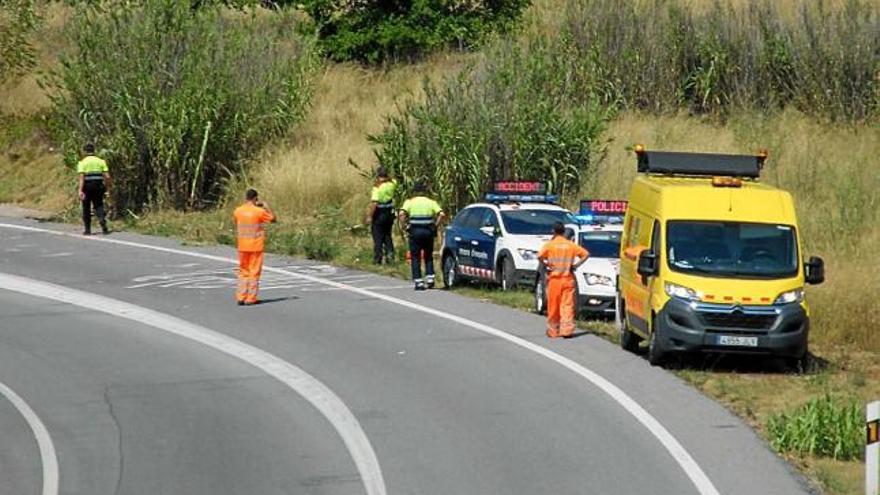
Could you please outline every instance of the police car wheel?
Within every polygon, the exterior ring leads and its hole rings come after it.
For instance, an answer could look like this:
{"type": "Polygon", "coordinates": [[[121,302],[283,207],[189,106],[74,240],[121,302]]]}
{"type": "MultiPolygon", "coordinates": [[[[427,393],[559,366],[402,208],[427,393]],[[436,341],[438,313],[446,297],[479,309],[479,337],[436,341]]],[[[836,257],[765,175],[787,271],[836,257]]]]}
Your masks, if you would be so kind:
{"type": "Polygon", "coordinates": [[[535,313],[542,315],[546,314],[546,283],[543,276],[539,276],[536,283],[534,293],[535,313]]]}
{"type": "Polygon", "coordinates": [[[516,276],[515,265],[509,256],[505,256],[499,266],[498,280],[503,291],[512,290],[516,284],[516,276]]]}
{"type": "Polygon", "coordinates": [[[459,280],[457,263],[454,256],[448,255],[443,259],[443,280],[445,288],[451,288],[458,284],[459,280]]]}

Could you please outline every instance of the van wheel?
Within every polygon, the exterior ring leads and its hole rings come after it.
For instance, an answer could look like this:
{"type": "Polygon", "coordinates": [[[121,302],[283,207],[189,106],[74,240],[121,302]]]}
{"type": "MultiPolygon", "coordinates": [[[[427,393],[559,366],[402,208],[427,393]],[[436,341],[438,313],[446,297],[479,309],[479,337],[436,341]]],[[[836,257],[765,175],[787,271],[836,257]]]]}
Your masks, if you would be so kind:
{"type": "Polygon", "coordinates": [[[660,366],[664,363],[667,353],[662,345],[662,340],[659,336],[658,338],[659,330],[656,325],[652,325],[652,328],[649,339],[648,352],[648,359],[651,365],[660,366]]]}
{"type": "Polygon", "coordinates": [[[509,256],[505,256],[499,265],[498,280],[503,291],[512,290],[516,284],[516,275],[515,266],[512,260],[509,256]]]}
{"type": "Polygon", "coordinates": [[[625,307],[623,303],[622,298],[618,295],[616,299],[615,319],[620,333],[620,344],[623,349],[629,352],[637,353],[642,339],[636,334],[629,330],[626,320],[626,316],[625,307]]]}

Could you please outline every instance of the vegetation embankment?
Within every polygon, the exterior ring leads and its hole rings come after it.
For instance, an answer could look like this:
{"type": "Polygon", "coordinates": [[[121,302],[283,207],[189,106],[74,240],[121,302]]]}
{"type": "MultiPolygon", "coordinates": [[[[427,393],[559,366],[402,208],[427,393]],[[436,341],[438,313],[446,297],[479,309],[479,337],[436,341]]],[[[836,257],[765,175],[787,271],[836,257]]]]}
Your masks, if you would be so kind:
{"type": "MultiPolygon", "coordinates": [[[[92,100],[67,89],[63,79],[86,68],[91,57],[115,57],[80,39],[63,67],[51,62],[59,46],[60,26],[95,21],[56,5],[46,12],[33,56],[39,67],[56,69],[54,103],[35,87],[33,72],[3,86],[0,165],[4,172],[0,200],[38,203],[57,211],[77,207],[64,190],[71,178],[54,148],[71,157],[84,137],[97,139],[122,175],[142,149],[152,149],[146,165],[163,178],[134,201],[116,196],[117,212],[132,228],[204,242],[233,242],[229,211],[246,185],[256,185],[283,218],[271,233],[270,246],[275,251],[366,267],[371,242],[359,223],[367,201],[368,177],[378,157],[408,184],[428,178],[447,206],[455,208],[475,199],[494,177],[547,177],[572,205],[581,196],[624,197],[636,168],[629,146],[637,141],[655,149],[731,152],[770,148],[771,157],[762,179],[793,192],[808,254],[822,254],[829,268],[826,284],[807,289],[813,315],[814,370],[803,376],[715,361],[680,372],[684,378],[734,408],[833,494],[858,493],[859,462],[852,452],[853,424],[849,400],[880,397],[880,345],[873,335],[880,324],[872,294],[880,293],[880,263],[871,252],[880,237],[880,173],[872,164],[880,148],[877,120],[880,25],[877,2],[676,1],[546,0],[535,2],[518,30],[491,40],[492,27],[478,36],[477,52],[424,54],[438,45],[424,45],[378,50],[364,37],[361,47],[379,59],[404,59],[420,53],[418,60],[377,69],[345,63],[326,63],[315,72],[310,47],[333,39],[310,40],[290,12],[208,10],[177,26],[178,49],[196,56],[170,79],[156,78],[156,66],[109,72],[107,80],[72,81],[98,93],[133,87],[114,77],[144,80],[150,107],[136,108],[123,91],[92,100]],[[262,64],[297,80],[291,114],[277,116],[269,99],[221,104],[251,94],[253,82],[237,72],[221,85],[212,85],[262,44],[246,42],[254,31],[275,40],[262,64]],[[251,138],[235,129],[217,135],[216,121],[230,108],[251,119],[269,112],[276,121],[251,138]],[[815,448],[808,426],[819,421],[840,426],[831,447],[815,448]],[[236,32],[221,56],[207,40],[228,28],[236,32]],[[199,162],[219,175],[199,186],[199,162]],[[125,116],[139,112],[147,123],[165,122],[162,126],[132,125],[125,116]],[[210,155],[219,135],[218,151],[242,143],[234,155],[210,155]],[[203,57],[227,57],[216,68],[204,65],[203,57]],[[88,119],[90,109],[98,109],[102,119],[88,119]],[[167,105],[157,96],[172,93],[167,105]]],[[[161,36],[144,22],[142,35],[118,25],[123,50],[157,51],[152,64],[186,59],[148,44],[161,36]]],[[[466,290],[470,294],[523,308],[528,295],[466,290]]],[[[608,325],[590,323],[595,332],[613,335],[608,325]]],[[[405,274],[402,265],[383,268],[386,273],[405,274]]]]}

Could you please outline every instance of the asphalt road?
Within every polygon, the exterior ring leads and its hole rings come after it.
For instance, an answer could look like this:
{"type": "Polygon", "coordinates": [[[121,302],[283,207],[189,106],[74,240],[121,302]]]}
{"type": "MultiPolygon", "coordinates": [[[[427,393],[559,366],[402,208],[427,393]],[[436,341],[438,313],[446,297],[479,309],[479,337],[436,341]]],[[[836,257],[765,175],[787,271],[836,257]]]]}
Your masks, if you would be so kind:
{"type": "MultiPolygon", "coordinates": [[[[403,281],[270,255],[266,265],[284,270],[265,273],[261,306],[240,308],[233,303],[235,275],[230,248],[182,246],[173,240],[119,233],[103,238],[81,238],[74,227],[0,218],[0,273],[25,278],[0,281],[0,380],[28,403],[52,437],[58,461],[60,493],[89,495],[360,494],[370,491],[364,454],[350,434],[361,430],[381,470],[381,485],[388,494],[705,494],[782,495],[810,493],[801,479],[736,417],[669,374],[593,335],[565,341],[548,341],[543,335],[543,318],[437,290],[417,294],[403,281]],[[238,350],[226,340],[257,349],[305,373],[333,393],[353,417],[327,415],[327,398],[308,397],[312,389],[295,374],[287,382],[270,374],[274,361],[257,368],[253,354],[238,350]],[[219,335],[215,347],[138,319],[138,307],[174,317],[219,335]],[[49,282],[61,296],[51,299],[28,288],[49,282]],[[65,235],[11,228],[16,225],[61,232],[65,235]]],[[[0,495],[41,494],[41,457],[29,425],[7,399],[0,399],[0,495]]]]}

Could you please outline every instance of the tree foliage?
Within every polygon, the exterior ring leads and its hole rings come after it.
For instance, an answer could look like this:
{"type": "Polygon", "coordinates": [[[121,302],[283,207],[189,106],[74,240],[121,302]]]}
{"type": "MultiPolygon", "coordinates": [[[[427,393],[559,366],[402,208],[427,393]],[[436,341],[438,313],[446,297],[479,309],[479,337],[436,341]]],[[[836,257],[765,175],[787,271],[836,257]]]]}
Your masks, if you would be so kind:
{"type": "Polygon", "coordinates": [[[397,115],[389,117],[383,132],[371,137],[379,161],[403,182],[405,193],[416,181],[425,181],[444,206],[453,211],[481,197],[492,181],[514,179],[548,181],[553,192],[564,195],[575,192],[590,172],[600,149],[600,136],[610,115],[591,95],[579,91],[568,82],[574,78],[566,54],[547,43],[537,42],[526,48],[509,43],[492,48],[484,62],[438,85],[424,83],[426,99],[405,104],[397,115]]]}
{"type": "Polygon", "coordinates": [[[115,177],[114,199],[118,207],[136,211],[150,205],[187,209],[210,205],[221,197],[226,180],[243,175],[247,161],[266,141],[284,134],[303,117],[312,92],[312,77],[318,64],[312,40],[292,37],[294,19],[289,15],[262,15],[224,11],[214,4],[195,9],[186,3],[173,0],[148,0],[80,8],[69,29],[76,47],[47,82],[54,103],[56,129],[64,146],[67,162],[73,164],[84,141],[94,141],[110,161],[112,173],[115,177]]]}
{"type": "Polygon", "coordinates": [[[401,1],[379,0],[305,0],[300,5],[314,20],[323,49],[330,58],[338,61],[353,60],[370,63],[411,59],[441,47],[452,45],[467,48],[480,41],[487,33],[505,30],[517,19],[531,0],[407,0],[401,1]]]}
{"type": "Polygon", "coordinates": [[[40,18],[35,0],[0,0],[0,82],[21,74],[34,66],[35,61],[33,48],[29,40],[29,36],[39,23],[40,18]]]}

